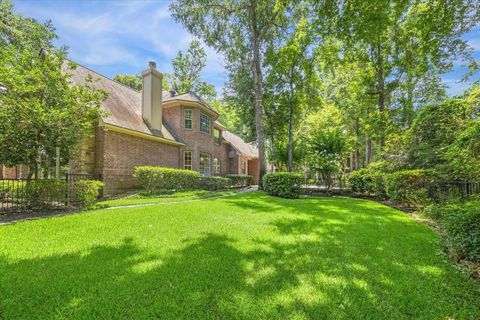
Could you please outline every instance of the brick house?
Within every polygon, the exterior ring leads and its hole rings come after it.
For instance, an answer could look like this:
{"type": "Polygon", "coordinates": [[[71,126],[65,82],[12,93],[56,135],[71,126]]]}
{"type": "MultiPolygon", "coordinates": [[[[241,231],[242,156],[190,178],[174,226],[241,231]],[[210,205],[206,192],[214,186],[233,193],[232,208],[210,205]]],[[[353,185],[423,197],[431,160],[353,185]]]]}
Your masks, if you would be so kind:
{"type": "Polygon", "coordinates": [[[80,65],[72,72],[72,82],[82,83],[89,73],[97,80],[96,86],[105,89],[108,93],[108,98],[102,104],[108,115],[102,118],[94,130],[94,134],[84,142],[70,163],[70,173],[101,175],[105,185],[105,193],[120,189],[132,187],[135,182],[132,176],[135,166],[148,165],[195,170],[205,175],[251,174],[257,184],[259,175],[258,152],[256,148],[228,130],[216,120],[220,114],[193,92],[179,94],[162,90],[162,74],[156,70],[155,62],[149,62],[149,68],[142,72],[143,90],[139,92],[84,67],[80,65]]]}

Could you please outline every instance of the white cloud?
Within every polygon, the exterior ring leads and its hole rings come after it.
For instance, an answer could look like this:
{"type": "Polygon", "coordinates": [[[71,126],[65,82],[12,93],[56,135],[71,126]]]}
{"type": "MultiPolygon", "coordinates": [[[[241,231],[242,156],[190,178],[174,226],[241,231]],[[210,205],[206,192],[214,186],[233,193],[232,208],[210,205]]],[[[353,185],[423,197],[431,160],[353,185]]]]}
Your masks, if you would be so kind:
{"type": "MultiPolygon", "coordinates": [[[[80,1],[68,1],[64,2],[52,1],[24,1],[18,0],[15,5],[15,10],[27,16],[43,21],[51,19],[60,37],[59,44],[67,44],[70,48],[70,57],[75,60],[109,76],[114,76],[108,72],[137,73],[146,66],[148,60],[155,60],[161,70],[167,72],[171,71],[170,63],[179,50],[185,50],[193,38],[182,26],[174,22],[170,15],[168,8],[170,1],[121,1],[117,2],[105,1],[96,2],[80,1]]],[[[213,84],[218,88],[223,85],[224,70],[221,56],[211,49],[207,48],[207,65],[203,73],[205,80],[213,84]]]]}

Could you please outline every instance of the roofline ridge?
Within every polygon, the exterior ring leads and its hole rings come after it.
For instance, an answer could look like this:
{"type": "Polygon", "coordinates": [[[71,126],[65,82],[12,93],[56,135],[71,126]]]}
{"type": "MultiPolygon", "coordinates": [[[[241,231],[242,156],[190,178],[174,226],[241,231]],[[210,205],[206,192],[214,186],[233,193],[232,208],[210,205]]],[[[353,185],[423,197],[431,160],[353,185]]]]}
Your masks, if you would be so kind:
{"type": "Polygon", "coordinates": [[[76,64],[98,75],[104,78],[120,85],[137,93],[141,93],[141,91],[138,91],[120,82],[110,78],[90,68],[67,57],[65,59],[76,64]]]}

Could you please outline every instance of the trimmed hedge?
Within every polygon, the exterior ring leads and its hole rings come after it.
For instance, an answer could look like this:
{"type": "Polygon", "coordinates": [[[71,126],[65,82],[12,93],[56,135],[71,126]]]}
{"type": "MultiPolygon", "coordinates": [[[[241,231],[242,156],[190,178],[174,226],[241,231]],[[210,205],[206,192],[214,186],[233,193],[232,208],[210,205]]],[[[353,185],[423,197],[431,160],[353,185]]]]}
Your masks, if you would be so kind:
{"type": "Polygon", "coordinates": [[[199,172],[190,170],[186,170],[149,166],[141,166],[135,168],[134,175],[140,184],[148,193],[152,193],[167,190],[189,190],[198,188],[200,176],[199,172]]]}
{"type": "Polygon", "coordinates": [[[232,182],[229,178],[227,178],[216,176],[201,176],[199,180],[199,188],[205,190],[218,190],[225,189],[229,186],[230,186],[232,182]]]}
{"type": "Polygon", "coordinates": [[[468,259],[480,263],[480,201],[471,201],[464,203],[453,203],[445,205],[434,204],[427,207],[424,212],[427,216],[438,222],[446,233],[448,241],[455,254],[461,259],[468,259]]]}
{"type": "Polygon", "coordinates": [[[286,198],[298,198],[303,192],[302,186],[303,180],[303,174],[284,172],[279,173],[268,173],[263,176],[263,187],[266,192],[271,195],[286,198]]]}
{"type": "Polygon", "coordinates": [[[376,194],[377,196],[384,197],[386,194],[386,190],[385,186],[386,182],[386,178],[385,174],[379,171],[372,170],[364,168],[353,172],[348,176],[348,183],[352,191],[362,193],[367,192],[371,194],[376,194]]]}
{"type": "Polygon", "coordinates": [[[79,180],[74,183],[73,191],[75,198],[75,205],[82,207],[87,207],[95,203],[96,199],[100,196],[100,190],[105,185],[101,181],[93,180],[79,180]]]}
{"type": "Polygon", "coordinates": [[[22,189],[24,190],[25,194],[26,205],[31,208],[40,209],[48,209],[54,207],[56,203],[64,203],[67,199],[66,195],[68,190],[68,186],[66,182],[62,180],[56,180],[52,179],[50,180],[32,180],[26,183],[22,189]]]}
{"type": "Polygon", "coordinates": [[[428,186],[438,180],[438,174],[433,170],[426,170],[419,169],[415,170],[404,170],[393,173],[387,176],[386,193],[390,200],[415,206],[421,207],[426,205],[430,202],[428,191],[428,186]]]}
{"type": "Polygon", "coordinates": [[[225,176],[231,180],[231,186],[234,187],[247,187],[251,185],[253,181],[253,176],[249,175],[240,175],[230,174],[225,176]]]}

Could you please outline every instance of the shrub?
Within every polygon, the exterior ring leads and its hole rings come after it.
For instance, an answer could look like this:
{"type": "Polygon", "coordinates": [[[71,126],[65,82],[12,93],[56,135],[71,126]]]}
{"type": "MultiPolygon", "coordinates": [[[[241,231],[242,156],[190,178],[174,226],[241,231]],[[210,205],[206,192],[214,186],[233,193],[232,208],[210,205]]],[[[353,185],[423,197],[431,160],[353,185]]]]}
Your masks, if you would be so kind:
{"type": "Polygon", "coordinates": [[[91,205],[95,203],[96,199],[100,196],[100,189],[105,185],[101,181],[93,180],[79,180],[74,183],[73,189],[74,199],[74,204],[82,207],[86,207],[91,205]]]}
{"type": "Polygon", "coordinates": [[[67,199],[66,194],[67,194],[68,186],[66,182],[62,180],[57,180],[52,179],[48,180],[35,180],[27,181],[24,188],[25,194],[25,198],[27,206],[31,208],[40,209],[46,209],[51,208],[60,203],[65,203],[67,199]]]}
{"type": "Polygon", "coordinates": [[[480,263],[480,201],[472,201],[464,203],[456,203],[444,205],[431,205],[426,208],[425,214],[431,218],[437,221],[444,230],[447,236],[449,242],[456,255],[460,258],[465,258],[480,263]]]}
{"type": "Polygon", "coordinates": [[[386,193],[390,200],[416,206],[423,206],[429,203],[428,186],[439,178],[436,172],[432,170],[426,170],[418,169],[416,170],[404,170],[393,173],[387,176],[386,189],[386,193]]]}
{"type": "Polygon", "coordinates": [[[385,184],[385,173],[375,170],[365,168],[353,172],[349,174],[348,181],[349,185],[353,192],[366,192],[375,194],[382,197],[386,195],[385,184]]]}
{"type": "Polygon", "coordinates": [[[165,190],[189,190],[198,188],[200,176],[198,172],[190,170],[185,170],[168,168],[149,166],[141,166],[135,168],[134,175],[138,181],[141,187],[145,189],[149,193],[157,192],[165,190]]]}
{"type": "Polygon", "coordinates": [[[291,173],[283,172],[281,173],[269,173],[264,175],[263,180],[263,186],[265,191],[269,194],[275,196],[286,198],[298,198],[302,194],[303,190],[301,186],[303,182],[303,175],[296,173],[291,173]]]}
{"type": "Polygon", "coordinates": [[[231,180],[228,178],[221,177],[217,176],[201,176],[199,182],[199,188],[205,190],[218,190],[225,189],[229,186],[231,185],[231,180]]]}
{"type": "Polygon", "coordinates": [[[241,175],[229,174],[231,175],[226,175],[226,178],[229,178],[231,181],[231,186],[234,187],[246,187],[251,185],[253,180],[253,177],[250,175],[241,175]]]}
{"type": "Polygon", "coordinates": [[[24,197],[26,181],[16,180],[5,180],[0,182],[0,201],[18,201],[18,199],[23,199],[24,197]]]}

